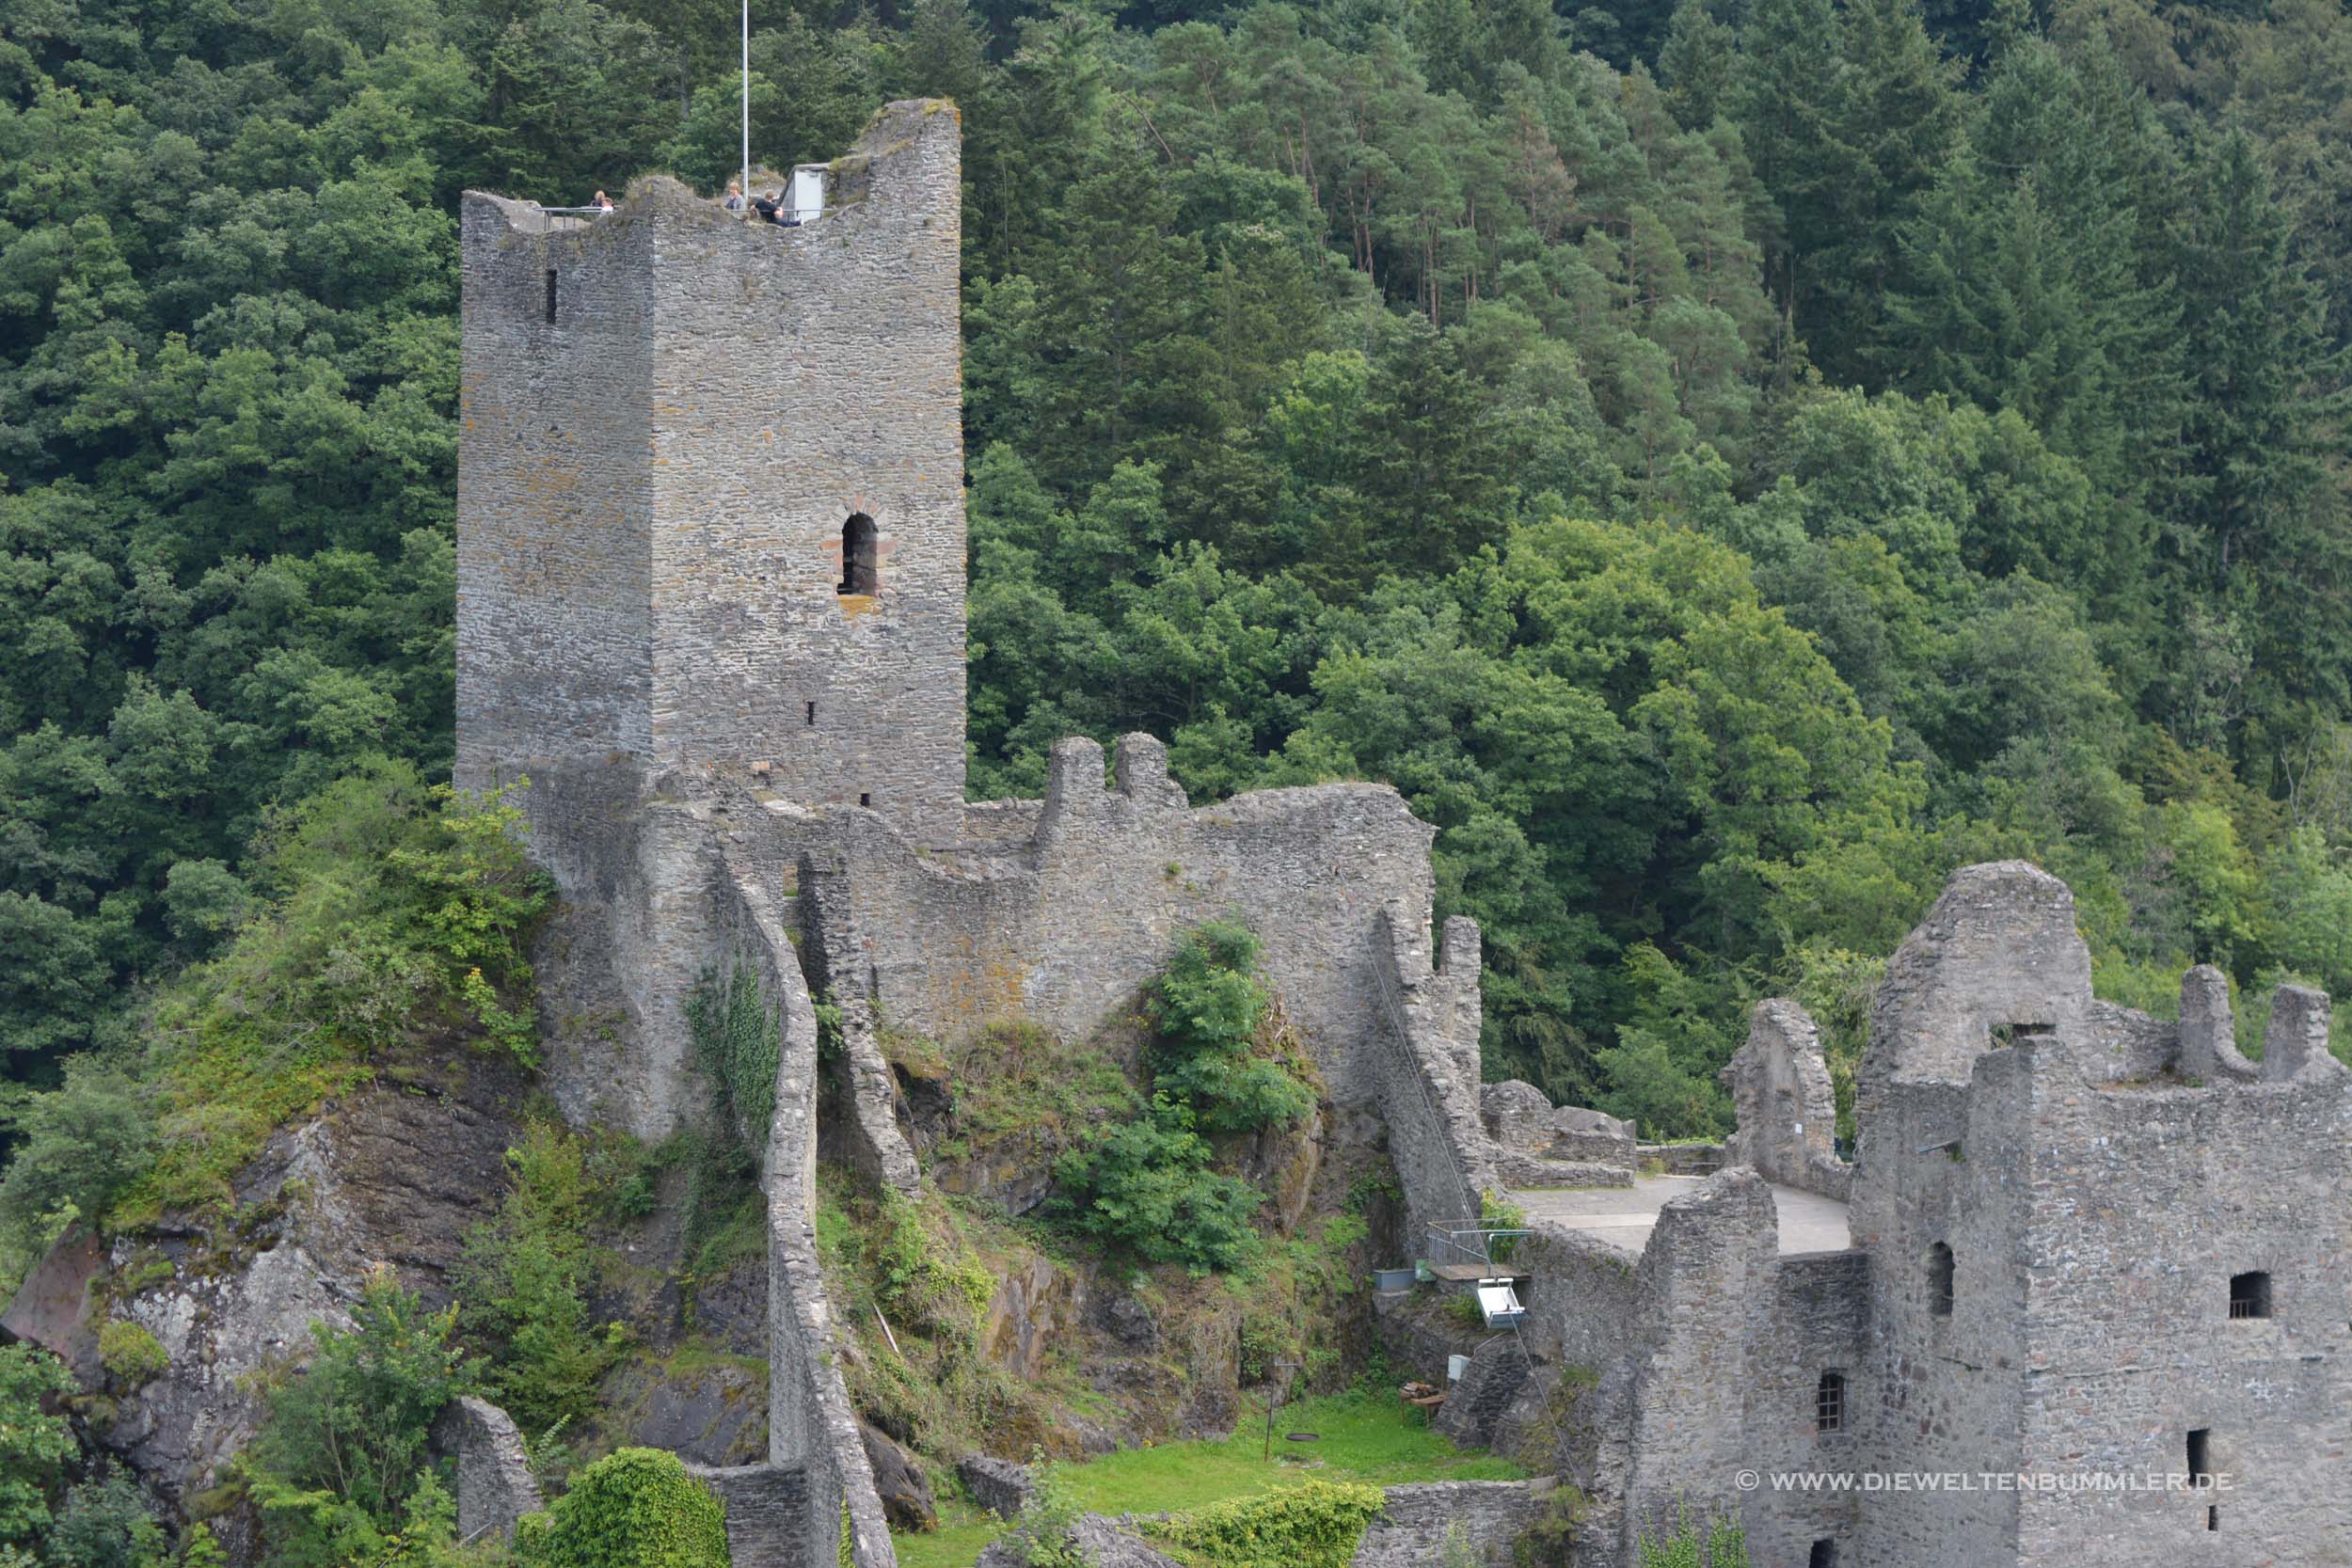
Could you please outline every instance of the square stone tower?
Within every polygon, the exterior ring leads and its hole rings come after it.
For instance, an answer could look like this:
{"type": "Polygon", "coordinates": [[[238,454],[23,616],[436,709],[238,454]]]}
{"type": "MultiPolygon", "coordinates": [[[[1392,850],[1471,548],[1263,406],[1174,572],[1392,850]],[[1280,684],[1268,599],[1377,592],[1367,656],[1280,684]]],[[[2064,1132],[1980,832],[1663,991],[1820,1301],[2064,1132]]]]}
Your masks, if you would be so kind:
{"type": "MultiPolygon", "coordinates": [[[[779,793],[808,805],[868,806],[919,839],[952,839],[960,823],[964,768],[965,550],[960,369],[960,122],[951,103],[910,101],[887,105],[850,152],[828,167],[825,213],[797,229],[743,221],[665,178],[646,180],[611,214],[581,220],[478,192],[465,197],[457,621],[457,776],[467,784],[636,763],[650,777],[686,767],[765,771],[779,793]]],[[[544,855],[562,876],[583,863],[536,810],[544,855]]]]}

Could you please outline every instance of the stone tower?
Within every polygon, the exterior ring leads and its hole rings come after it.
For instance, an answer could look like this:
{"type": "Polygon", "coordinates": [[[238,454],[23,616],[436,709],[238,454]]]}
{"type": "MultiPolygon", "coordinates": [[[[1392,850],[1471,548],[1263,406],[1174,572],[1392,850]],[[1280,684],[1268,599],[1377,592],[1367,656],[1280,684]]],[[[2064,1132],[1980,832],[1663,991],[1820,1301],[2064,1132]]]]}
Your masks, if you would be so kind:
{"type": "MultiPolygon", "coordinates": [[[[828,175],[825,214],[797,229],[743,222],[665,178],[646,181],[612,214],[584,222],[477,192],[465,197],[457,636],[458,778],[472,786],[527,772],[539,782],[629,764],[646,780],[685,768],[766,775],[776,793],[808,805],[871,808],[919,840],[953,837],[961,815],[964,765],[965,544],[960,388],[960,133],[952,104],[911,101],[889,105],[828,175]]],[[[530,803],[544,857],[568,883],[589,859],[544,799],[530,803]]]]}

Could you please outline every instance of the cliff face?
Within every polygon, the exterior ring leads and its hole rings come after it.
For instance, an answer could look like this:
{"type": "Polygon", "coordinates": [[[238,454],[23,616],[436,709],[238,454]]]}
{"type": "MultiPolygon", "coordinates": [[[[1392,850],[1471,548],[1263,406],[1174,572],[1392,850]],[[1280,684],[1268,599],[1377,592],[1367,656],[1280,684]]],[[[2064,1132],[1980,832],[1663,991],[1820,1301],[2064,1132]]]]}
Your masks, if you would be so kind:
{"type": "MultiPolygon", "coordinates": [[[[90,1437],[129,1463],[151,1492],[191,1517],[210,1513],[220,1499],[208,1497],[263,1417],[260,1386],[310,1354],[313,1323],[342,1324],[369,1273],[385,1267],[435,1306],[447,1303],[467,1228],[495,1208],[506,1183],[504,1155],[516,1127],[525,1087],[513,1071],[485,1057],[458,1052],[401,1067],[276,1137],[237,1180],[230,1212],[168,1214],[146,1231],[116,1238],[93,1272],[84,1327],[115,1317],[147,1328],[169,1358],[161,1373],[129,1387],[82,1358],[85,1386],[104,1389],[87,1411],[90,1437]]],[[[250,1544],[251,1521],[232,1513],[215,1522],[232,1551],[250,1544]]]]}

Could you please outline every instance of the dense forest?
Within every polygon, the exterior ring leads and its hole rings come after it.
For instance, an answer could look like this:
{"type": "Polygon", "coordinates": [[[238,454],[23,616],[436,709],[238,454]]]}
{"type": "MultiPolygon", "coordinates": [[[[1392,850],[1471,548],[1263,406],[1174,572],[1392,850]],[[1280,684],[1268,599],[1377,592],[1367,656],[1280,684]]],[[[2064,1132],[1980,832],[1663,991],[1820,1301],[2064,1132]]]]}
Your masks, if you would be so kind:
{"type": "MultiPolygon", "coordinates": [[[[1391,780],[1437,826],[1441,911],[1477,915],[1488,938],[1486,1069],[1679,1134],[1724,1129],[1718,1068],[1759,993],[1798,993],[1851,1046],[1877,963],[1957,863],[2025,855],[2074,883],[2104,993],[2161,1009],[2184,964],[2213,959],[2250,990],[2282,972],[2352,990],[2352,534],[2344,400],[2352,326],[2352,18],[2337,1],[1612,0],[1565,12],[1534,0],[814,6],[753,6],[753,146],[768,164],[832,156],[887,97],[943,94],[963,109],[974,796],[1035,793],[1054,736],[1158,732],[1195,798],[1330,777],[1391,780]]],[[[288,899],[286,828],[354,779],[445,774],[451,752],[457,193],[475,185],[566,204],[659,168],[715,190],[737,158],[736,8],[705,0],[11,0],[0,52],[0,1034],[12,1115],[34,1116],[77,1053],[140,1073],[144,997],[288,899]]]]}

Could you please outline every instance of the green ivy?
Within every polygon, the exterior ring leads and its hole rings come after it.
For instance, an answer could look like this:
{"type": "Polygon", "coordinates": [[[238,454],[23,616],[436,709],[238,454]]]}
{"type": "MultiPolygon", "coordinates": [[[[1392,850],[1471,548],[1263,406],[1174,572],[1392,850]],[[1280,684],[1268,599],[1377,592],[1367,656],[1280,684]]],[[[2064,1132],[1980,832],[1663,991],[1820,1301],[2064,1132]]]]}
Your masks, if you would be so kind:
{"type": "Polygon", "coordinates": [[[723,1504],[673,1453],[643,1448],[621,1448],[576,1475],[568,1491],[546,1512],[524,1516],[518,1528],[516,1555],[525,1568],[730,1568],[723,1504]]]}
{"type": "Polygon", "coordinates": [[[764,1140],[772,1117],[781,1050],[781,1031],[779,1018],[764,997],[753,966],[738,959],[723,973],[706,973],[687,1004],[687,1016],[698,1060],[719,1087],[723,1111],[746,1141],[764,1140]]]}

